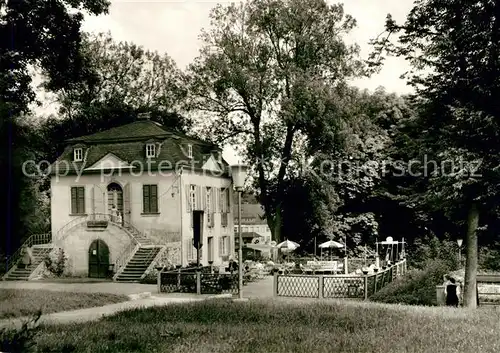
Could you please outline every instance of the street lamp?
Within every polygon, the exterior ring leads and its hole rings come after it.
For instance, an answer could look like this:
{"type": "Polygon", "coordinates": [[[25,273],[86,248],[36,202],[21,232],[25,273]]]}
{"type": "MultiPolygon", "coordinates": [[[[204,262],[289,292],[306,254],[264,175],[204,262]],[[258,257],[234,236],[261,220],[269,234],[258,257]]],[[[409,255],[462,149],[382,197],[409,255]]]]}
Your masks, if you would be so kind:
{"type": "Polygon", "coordinates": [[[463,243],[463,239],[459,238],[458,240],[457,238],[457,242],[459,249],[459,261],[460,267],[462,263],[461,256],[461,247],[463,243]]]}
{"type": "Polygon", "coordinates": [[[238,230],[239,236],[238,259],[238,277],[239,281],[238,286],[238,295],[239,299],[243,299],[243,255],[242,248],[243,246],[241,226],[241,196],[243,189],[244,184],[246,179],[248,167],[245,165],[240,164],[231,166],[231,174],[235,190],[238,192],[238,230]]]}

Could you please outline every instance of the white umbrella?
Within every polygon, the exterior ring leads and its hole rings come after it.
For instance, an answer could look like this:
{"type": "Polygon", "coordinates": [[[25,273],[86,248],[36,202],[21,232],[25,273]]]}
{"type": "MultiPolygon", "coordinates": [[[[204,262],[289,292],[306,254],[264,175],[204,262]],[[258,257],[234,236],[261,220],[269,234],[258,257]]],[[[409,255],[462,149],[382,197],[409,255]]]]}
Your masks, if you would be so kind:
{"type": "Polygon", "coordinates": [[[345,245],[338,242],[331,240],[329,241],[328,241],[319,245],[319,248],[343,248],[344,246],[345,245]]]}
{"type": "Polygon", "coordinates": [[[292,241],[286,240],[283,242],[276,245],[278,246],[275,246],[283,252],[287,253],[287,258],[288,260],[289,253],[294,250],[298,248],[300,245],[297,243],[292,241]]]}
{"type": "MultiPolygon", "coordinates": [[[[333,240],[329,240],[331,241],[328,241],[319,245],[319,247],[321,250],[321,258],[323,255],[323,249],[327,248],[330,249],[337,249],[344,248],[345,246],[344,244],[337,242],[333,240]]],[[[330,253],[330,259],[332,256],[331,251],[330,253]]]]}
{"type": "Polygon", "coordinates": [[[276,245],[276,247],[282,250],[286,250],[287,249],[292,251],[301,246],[297,243],[292,241],[286,240],[285,241],[280,243],[276,245]]]}

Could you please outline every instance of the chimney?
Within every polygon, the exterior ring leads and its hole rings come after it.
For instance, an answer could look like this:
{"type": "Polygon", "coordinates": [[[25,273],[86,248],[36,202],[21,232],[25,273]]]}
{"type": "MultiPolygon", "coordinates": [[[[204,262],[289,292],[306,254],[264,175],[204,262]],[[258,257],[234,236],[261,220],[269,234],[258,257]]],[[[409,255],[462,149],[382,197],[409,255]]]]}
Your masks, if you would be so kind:
{"type": "Polygon", "coordinates": [[[146,113],[139,113],[137,117],[138,120],[149,120],[150,118],[150,113],[148,112],[144,112],[146,113]]]}

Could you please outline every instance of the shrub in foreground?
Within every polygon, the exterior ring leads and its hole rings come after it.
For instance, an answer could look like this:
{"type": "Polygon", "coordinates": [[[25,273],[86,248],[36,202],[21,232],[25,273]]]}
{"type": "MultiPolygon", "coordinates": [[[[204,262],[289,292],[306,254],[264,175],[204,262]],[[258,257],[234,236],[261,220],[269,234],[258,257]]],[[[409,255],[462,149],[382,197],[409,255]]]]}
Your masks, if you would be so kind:
{"type": "Polygon", "coordinates": [[[34,328],[41,316],[41,311],[40,311],[30,319],[23,323],[22,327],[18,329],[9,329],[5,328],[0,330],[0,352],[19,353],[26,353],[34,351],[35,343],[35,337],[38,329],[34,328]]]}
{"type": "Polygon", "coordinates": [[[404,276],[397,279],[370,297],[370,300],[379,302],[395,304],[421,305],[430,306],[437,305],[436,296],[436,285],[442,284],[444,275],[448,273],[454,269],[449,262],[441,260],[434,260],[429,262],[424,269],[415,269],[411,270],[404,276]]]}

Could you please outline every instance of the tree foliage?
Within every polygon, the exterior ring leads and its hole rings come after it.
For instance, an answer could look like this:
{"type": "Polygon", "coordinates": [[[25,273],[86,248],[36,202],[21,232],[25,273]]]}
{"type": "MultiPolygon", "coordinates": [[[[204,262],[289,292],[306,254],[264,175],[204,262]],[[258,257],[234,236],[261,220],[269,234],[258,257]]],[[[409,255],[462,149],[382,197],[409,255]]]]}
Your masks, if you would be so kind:
{"type": "Polygon", "coordinates": [[[140,112],[149,112],[152,120],[159,122],[173,130],[184,131],[190,127],[190,120],[179,114],[180,105],[185,95],[185,91],[180,83],[181,75],[174,61],[166,54],[162,55],[131,43],[114,41],[109,34],[102,33],[95,35],[86,34],[80,51],[85,61],[87,70],[82,80],[56,92],[56,97],[60,107],[58,116],[47,119],[43,126],[42,133],[47,141],[51,141],[46,147],[47,159],[54,160],[64,147],[64,140],[70,138],[94,133],[134,121],[140,112]]]}
{"type": "Polygon", "coordinates": [[[21,239],[33,231],[38,231],[46,226],[42,224],[35,225],[27,219],[39,207],[31,198],[37,192],[32,181],[24,176],[22,169],[23,161],[35,157],[38,137],[33,134],[32,123],[29,112],[30,104],[35,102],[35,95],[32,88],[31,69],[40,69],[45,76],[48,89],[60,89],[80,80],[84,65],[80,52],[81,36],[80,28],[84,13],[98,15],[107,11],[109,3],[104,0],[35,0],[29,1],[9,0],[0,2],[0,136],[3,145],[0,149],[0,167],[3,171],[0,181],[6,188],[1,205],[1,227],[5,242],[0,243],[0,251],[10,253],[16,249],[21,239]]]}
{"type": "Polygon", "coordinates": [[[431,167],[426,191],[423,195],[424,201],[433,208],[441,207],[452,213],[458,210],[467,210],[467,262],[465,300],[466,305],[475,306],[475,277],[477,266],[477,226],[480,215],[498,209],[499,153],[497,146],[499,130],[499,113],[497,101],[500,85],[500,64],[498,52],[500,43],[500,4],[495,1],[483,1],[471,2],[456,0],[444,2],[436,0],[416,1],[404,24],[398,26],[389,15],[386,22],[387,33],[399,33],[398,43],[392,43],[386,38],[376,43],[379,49],[383,48],[396,55],[405,57],[412,63],[414,70],[410,75],[409,82],[416,87],[421,109],[420,120],[417,125],[423,136],[417,140],[424,154],[429,154],[439,162],[439,168],[431,167]],[[443,169],[444,162],[449,165],[443,169]]]}
{"type": "Polygon", "coordinates": [[[357,59],[358,47],[344,44],[343,36],[355,26],[354,18],[344,14],[343,5],[329,5],[323,0],[254,1],[217,7],[211,12],[212,28],[202,34],[203,45],[200,55],[190,67],[188,73],[189,91],[191,99],[189,107],[208,115],[205,123],[217,141],[228,141],[241,146],[241,152],[249,163],[255,166],[254,170],[259,199],[265,209],[267,219],[275,240],[280,240],[282,202],[286,184],[286,178],[290,171],[296,147],[311,152],[317,148],[316,142],[338,143],[338,132],[341,122],[337,114],[339,110],[337,90],[343,89],[346,80],[361,73],[362,65],[357,59]]]}

